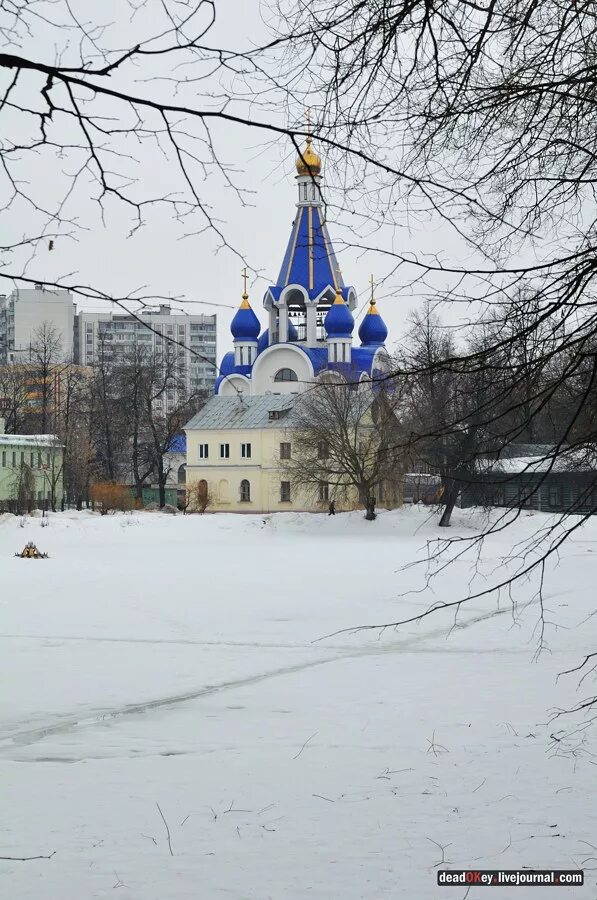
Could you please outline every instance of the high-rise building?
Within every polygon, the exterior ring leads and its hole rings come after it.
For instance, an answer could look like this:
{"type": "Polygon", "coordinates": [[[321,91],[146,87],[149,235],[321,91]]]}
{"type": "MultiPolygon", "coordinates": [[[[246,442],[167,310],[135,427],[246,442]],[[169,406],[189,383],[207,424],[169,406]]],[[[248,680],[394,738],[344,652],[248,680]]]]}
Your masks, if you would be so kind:
{"type": "Polygon", "coordinates": [[[8,299],[6,295],[0,294],[0,364],[6,363],[7,359],[7,315],[8,299]]]}
{"type": "Polygon", "coordinates": [[[163,305],[156,311],[147,310],[135,315],[91,312],[81,311],[77,317],[75,357],[81,365],[92,366],[98,362],[100,351],[108,358],[124,357],[138,347],[146,347],[149,352],[158,354],[165,353],[168,347],[175,352],[178,360],[180,377],[184,382],[186,391],[212,390],[216,377],[216,315],[190,315],[173,313],[169,306],[163,305]]]}
{"type": "Polygon", "coordinates": [[[75,306],[72,294],[65,290],[51,290],[38,283],[34,288],[18,288],[8,297],[0,297],[0,363],[23,362],[27,360],[34,345],[42,340],[53,343],[55,361],[73,361],[75,306]]]}
{"type": "Polygon", "coordinates": [[[216,377],[216,315],[190,315],[172,312],[169,306],[161,304],[157,310],[144,310],[138,314],[76,311],[72,294],[65,290],[49,290],[39,284],[30,289],[18,289],[7,297],[0,294],[0,364],[29,362],[34,348],[44,337],[53,343],[52,363],[73,362],[83,366],[91,366],[98,362],[98,348],[109,358],[124,357],[136,347],[143,346],[152,352],[161,353],[168,347],[176,353],[181,392],[188,394],[203,390],[212,391],[216,377]]]}

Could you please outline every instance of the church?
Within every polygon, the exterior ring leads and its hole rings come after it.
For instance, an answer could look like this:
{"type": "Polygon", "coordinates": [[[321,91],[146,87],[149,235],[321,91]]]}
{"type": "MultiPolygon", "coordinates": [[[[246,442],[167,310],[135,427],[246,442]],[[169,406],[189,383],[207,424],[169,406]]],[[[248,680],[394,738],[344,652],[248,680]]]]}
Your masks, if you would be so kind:
{"type": "MultiPolygon", "coordinates": [[[[387,370],[388,356],[385,346],[388,332],[373,295],[358,330],[358,346],[352,341],[358,300],[355,287],[345,284],[328,231],[322,195],[322,164],[310,137],[296,162],[297,210],[277,281],[266,289],[263,302],[268,324],[264,330],[248,299],[246,282],[240,305],[231,322],[233,349],[223,356],[212,399],[185,426],[187,451],[186,468],[187,486],[199,483],[211,510],[266,512],[286,509],[303,510],[327,508],[327,492],[323,490],[318,498],[305,497],[285,476],[280,461],[292,454],[292,408],[299,394],[321,379],[335,379],[366,387],[387,370]]],[[[350,497],[344,498],[346,509],[351,507],[350,497]]]]}

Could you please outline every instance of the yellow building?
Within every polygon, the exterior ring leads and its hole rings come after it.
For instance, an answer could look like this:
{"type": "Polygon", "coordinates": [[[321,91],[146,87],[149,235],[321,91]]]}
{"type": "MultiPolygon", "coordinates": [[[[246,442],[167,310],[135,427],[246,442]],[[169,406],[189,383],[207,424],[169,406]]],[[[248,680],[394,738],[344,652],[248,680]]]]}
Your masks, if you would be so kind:
{"type": "MultiPolygon", "coordinates": [[[[186,476],[188,485],[202,481],[209,500],[208,508],[212,510],[246,512],[265,512],[328,509],[328,495],[323,485],[318,497],[294,487],[291,477],[284,470],[284,460],[292,457],[292,406],[295,398],[287,396],[264,395],[255,397],[213,397],[186,426],[187,444],[186,476]]],[[[337,503],[338,508],[351,508],[354,504],[350,498],[343,496],[337,503]]]]}

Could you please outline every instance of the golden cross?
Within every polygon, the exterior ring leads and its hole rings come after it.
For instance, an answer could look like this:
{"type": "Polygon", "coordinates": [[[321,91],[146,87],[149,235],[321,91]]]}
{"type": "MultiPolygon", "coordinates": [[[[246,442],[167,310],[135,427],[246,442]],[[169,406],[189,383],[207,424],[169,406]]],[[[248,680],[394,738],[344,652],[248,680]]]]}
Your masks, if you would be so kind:
{"type": "Polygon", "coordinates": [[[371,302],[375,301],[374,300],[374,289],[375,285],[373,273],[370,277],[371,293],[371,302]]]}
{"type": "Polygon", "coordinates": [[[305,115],[307,127],[307,135],[309,139],[311,136],[311,109],[312,108],[308,107],[305,110],[305,115]]]}
{"type": "Polygon", "coordinates": [[[246,267],[244,267],[242,271],[242,275],[244,284],[244,288],[243,297],[248,297],[247,288],[247,284],[248,276],[246,267]]]}

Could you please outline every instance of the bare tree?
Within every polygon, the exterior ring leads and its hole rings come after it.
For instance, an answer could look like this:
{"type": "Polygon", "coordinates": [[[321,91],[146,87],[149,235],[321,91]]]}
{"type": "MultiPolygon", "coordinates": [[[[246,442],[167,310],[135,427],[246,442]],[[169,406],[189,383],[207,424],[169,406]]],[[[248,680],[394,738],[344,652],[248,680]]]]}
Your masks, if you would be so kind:
{"type": "Polygon", "coordinates": [[[93,369],[93,380],[91,388],[90,418],[91,440],[95,452],[96,474],[101,481],[116,482],[124,476],[126,467],[124,450],[128,434],[125,407],[121,400],[122,381],[117,363],[114,358],[110,342],[106,340],[106,336],[100,332],[97,357],[93,369]]]}
{"type": "Polygon", "coordinates": [[[19,467],[14,470],[12,478],[11,491],[13,495],[15,506],[15,511],[17,515],[23,515],[31,511],[35,502],[35,477],[32,469],[26,462],[21,461],[19,467]]]}
{"type": "Polygon", "coordinates": [[[311,388],[299,396],[292,411],[290,457],[280,459],[280,465],[295,485],[323,502],[341,499],[349,492],[356,493],[359,503],[366,511],[366,519],[375,519],[376,498],[394,500],[399,498],[403,459],[396,450],[400,429],[397,417],[397,397],[386,385],[374,387],[370,381],[357,386],[352,381],[330,377],[319,381],[311,388]]]}
{"type": "Polygon", "coordinates": [[[162,356],[157,353],[149,360],[141,387],[144,418],[147,431],[147,454],[153,465],[153,470],[157,479],[159,495],[159,506],[164,507],[166,500],[165,493],[167,479],[170,471],[165,464],[165,456],[174,438],[197,409],[204,398],[202,393],[187,394],[181,370],[181,361],[176,352],[167,347],[162,356]]]}
{"type": "Polygon", "coordinates": [[[60,396],[56,412],[56,425],[55,432],[64,446],[64,495],[69,503],[74,503],[78,509],[82,508],[84,500],[88,500],[88,490],[92,472],[93,448],[90,439],[93,379],[91,373],[78,366],[65,366],[61,376],[60,396]]]}
{"type": "Polygon", "coordinates": [[[33,430],[46,435],[54,427],[56,418],[56,406],[58,402],[58,385],[63,371],[62,340],[58,330],[49,322],[43,322],[32,334],[28,354],[28,361],[26,365],[36,422],[33,430]]]}
{"type": "Polygon", "coordinates": [[[7,433],[22,433],[25,429],[25,425],[27,420],[29,392],[29,378],[26,366],[12,363],[0,366],[0,414],[5,420],[5,429],[7,433]]]}
{"type": "Polygon", "coordinates": [[[117,360],[120,405],[125,414],[127,425],[126,454],[134,480],[137,499],[142,500],[142,488],[150,476],[154,476],[158,486],[160,507],[165,506],[165,492],[169,471],[165,462],[165,456],[174,438],[204,400],[204,391],[189,391],[183,353],[179,349],[166,345],[164,349],[158,347],[151,349],[142,345],[135,348],[126,356],[117,360]]]}
{"type": "MultiPolygon", "coordinates": [[[[143,346],[135,346],[125,358],[119,360],[117,365],[120,397],[127,411],[128,429],[127,441],[130,445],[130,467],[135,489],[135,496],[138,503],[143,501],[143,487],[155,469],[155,457],[148,429],[146,400],[150,382],[155,374],[153,355],[143,346]]],[[[174,389],[173,382],[170,388],[174,389]]]]}

